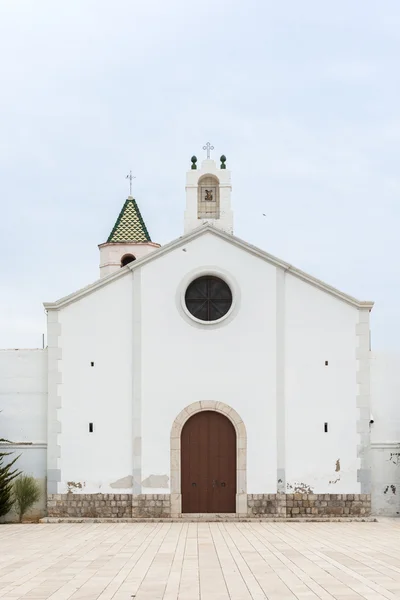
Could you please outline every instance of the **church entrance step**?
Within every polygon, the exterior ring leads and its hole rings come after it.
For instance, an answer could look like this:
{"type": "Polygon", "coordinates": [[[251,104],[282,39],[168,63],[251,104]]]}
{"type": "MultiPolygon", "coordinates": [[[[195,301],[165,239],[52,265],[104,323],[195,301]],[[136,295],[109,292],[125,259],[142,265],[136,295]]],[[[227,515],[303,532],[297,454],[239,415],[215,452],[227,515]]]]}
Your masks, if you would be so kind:
{"type": "Polygon", "coordinates": [[[61,523],[189,523],[220,522],[242,523],[269,522],[279,523],[308,522],[378,522],[378,519],[374,517],[340,517],[322,518],[318,517],[300,518],[270,518],[248,517],[240,517],[230,513],[226,515],[205,513],[200,515],[184,514],[180,517],[172,518],[95,518],[47,517],[40,519],[39,523],[46,523],[50,524],[61,523]]]}

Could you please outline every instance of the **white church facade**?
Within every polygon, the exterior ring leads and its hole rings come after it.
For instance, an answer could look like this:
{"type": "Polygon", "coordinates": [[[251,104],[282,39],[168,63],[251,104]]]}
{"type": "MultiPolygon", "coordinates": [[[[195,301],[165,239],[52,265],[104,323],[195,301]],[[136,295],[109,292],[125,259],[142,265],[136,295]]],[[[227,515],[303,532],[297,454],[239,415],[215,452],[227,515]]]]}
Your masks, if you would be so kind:
{"type": "Polygon", "coordinates": [[[374,302],[357,300],[234,236],[231,202],[231,178],[224,155],[218,163],[206,158],[198,169],[194,156],[187,177],[183,236],[162,247],[152,242],[136,201],[128,197],[106,243],[100,245],[100,278],[91,285],[57,301],[44,303],[47,314],[47,349],[0,351],[0,384],[5,386],[2,420],[10,448],[20,452],[23,469],[35,475],[46,489],[46,508],[49,517],[179,518],[188,514],[228,514],[244,518],[261,517],[366,516],[373,512],[397,514],[397,468],[388,458],[396,453],[397,441],[373,442],[372,356],[370,346],[370,313],[374,302]]]}

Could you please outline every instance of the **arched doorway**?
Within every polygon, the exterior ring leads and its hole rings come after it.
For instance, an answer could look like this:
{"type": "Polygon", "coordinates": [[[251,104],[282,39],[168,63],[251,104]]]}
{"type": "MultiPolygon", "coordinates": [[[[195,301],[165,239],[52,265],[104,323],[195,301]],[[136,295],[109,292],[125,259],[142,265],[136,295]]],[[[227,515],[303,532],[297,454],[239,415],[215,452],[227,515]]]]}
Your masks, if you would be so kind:
{"type": "Polygon", "coordinates": [[[236,513],[236,507],[237,463],[236,465],[237,447],[236,432],[231,420],[221,413],[207,410],[196,413],[185,422],[181,434],[181,479],[182,513],[236,513]]]}

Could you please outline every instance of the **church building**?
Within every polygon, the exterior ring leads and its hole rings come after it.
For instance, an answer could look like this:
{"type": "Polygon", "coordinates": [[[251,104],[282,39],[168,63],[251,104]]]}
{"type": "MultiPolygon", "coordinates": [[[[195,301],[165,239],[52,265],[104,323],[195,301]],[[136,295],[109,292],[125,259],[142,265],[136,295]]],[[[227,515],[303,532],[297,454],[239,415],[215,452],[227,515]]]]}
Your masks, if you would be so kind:
{"type": "MultiPolygon", "coordinates": [[[[151,226],[142,219],[139,199],[128,196],[106,242],[100,244],[100,273],[96,282],[55,302],[46,302],[48,347],[21,359],[36,384],[35,407],[3,408],[10,440],[19,443],[45,485],[48,517],[182,518],[204,514],[243,518],[278,518],[368,516],[371,511],[370,313],[374,302],[358,300],[235,236],[231,179],[225,156],[214,162],[209,156],[198,165],[195,156],[186,176],[186,206],[182,236],[162,246],[150,239],[151,226]],[[23,448],[25,442],[42,444],[36,454],[23,448]],[[18,418],[18,428],[10,422],[18,418]]],[[[17,369],[17,360],[10,355],[9,369],[17,369]]]]}

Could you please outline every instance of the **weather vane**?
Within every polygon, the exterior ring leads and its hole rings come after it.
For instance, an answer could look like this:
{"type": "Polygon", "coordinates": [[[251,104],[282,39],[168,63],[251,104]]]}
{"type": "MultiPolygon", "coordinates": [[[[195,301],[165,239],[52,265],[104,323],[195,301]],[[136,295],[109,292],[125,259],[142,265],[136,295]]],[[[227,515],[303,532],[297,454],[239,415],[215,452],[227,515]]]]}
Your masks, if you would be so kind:
{"type": "Polygon", "coordinates": [[[126,177],[126,179],[129,179],[129,187],[130,191],[129,195],[132,196],[132,182],[136,177],[132,175],[132,172],[131,169],[129,173],[126,177]]]}
{"type": "Polygon", "coordinates": [[[207,159],[210,159],[210,151],[213,150],[214,150],[214,146],[211,145],[210,142],[206,142],[208,143],[204,146],[203,145],[203,150],[206,150],[207,152],[207,159]]]}

